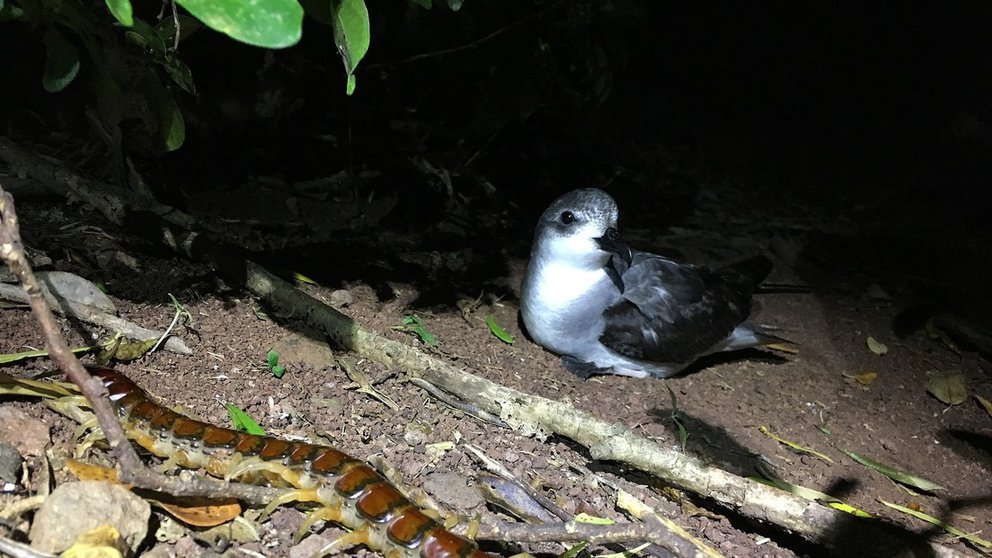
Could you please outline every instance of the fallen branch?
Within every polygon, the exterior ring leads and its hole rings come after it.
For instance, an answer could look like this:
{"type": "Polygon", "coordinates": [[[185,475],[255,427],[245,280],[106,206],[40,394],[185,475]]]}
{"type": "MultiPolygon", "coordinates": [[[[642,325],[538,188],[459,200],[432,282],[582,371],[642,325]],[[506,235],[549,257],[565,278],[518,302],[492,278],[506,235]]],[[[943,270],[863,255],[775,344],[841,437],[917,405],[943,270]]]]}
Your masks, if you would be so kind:
{"type": "Polygon", "coordinates": [[[563,523],[528,524],[503,522],[481,526],[476,534],[476,538],[490,540],[506,540],[520,543],[527,542],[586,542],[593,544],[626,543],[648,542],[662,547],[679,557],[715,558],[722,556],[719,552],[683,531],[679,532],[659,528],[659,526],[647,523],[621,523],[606,525],[570,521],[563,523]]]}

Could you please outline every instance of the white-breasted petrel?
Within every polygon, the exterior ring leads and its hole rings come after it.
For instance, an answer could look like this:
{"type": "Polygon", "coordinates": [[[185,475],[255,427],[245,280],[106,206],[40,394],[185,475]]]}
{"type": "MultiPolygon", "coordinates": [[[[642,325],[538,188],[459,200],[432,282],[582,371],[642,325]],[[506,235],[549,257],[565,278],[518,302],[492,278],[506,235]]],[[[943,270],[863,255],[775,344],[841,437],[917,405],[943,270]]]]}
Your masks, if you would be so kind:
{"type": "Polygon", "coordinates": [[[712,271],[627,247],[617,231],[618,209],[613,197],[599,189],[574,190],[556,199],[542,215],[537,225],[530,258],[522,286],[521,314],[526,329],[535,341],[561,356],[566,368],[582,377],[608,373],[637,377],[670,377],[702,355],[785,341],[746,321],[751,311],[751,296],[770,271],[771,262],[761,255],[712,271]]]}

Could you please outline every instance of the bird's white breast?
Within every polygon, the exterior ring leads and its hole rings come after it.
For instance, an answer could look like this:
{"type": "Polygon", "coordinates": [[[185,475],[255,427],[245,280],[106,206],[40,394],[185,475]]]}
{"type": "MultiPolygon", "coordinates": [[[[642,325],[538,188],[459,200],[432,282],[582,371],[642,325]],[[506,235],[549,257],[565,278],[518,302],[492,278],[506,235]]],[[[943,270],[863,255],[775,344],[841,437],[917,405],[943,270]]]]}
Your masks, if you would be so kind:
{"type": "Polygon", "coordinates": [[[580,299],[595,291],[602,282],[610,280],[603,269],[583,269],[557,262],[548,262],[537,271],[537,275],[532,285],[533,290],[531,294],[538,304],[548,310],[560,311],[573,305],[580,299]]]}

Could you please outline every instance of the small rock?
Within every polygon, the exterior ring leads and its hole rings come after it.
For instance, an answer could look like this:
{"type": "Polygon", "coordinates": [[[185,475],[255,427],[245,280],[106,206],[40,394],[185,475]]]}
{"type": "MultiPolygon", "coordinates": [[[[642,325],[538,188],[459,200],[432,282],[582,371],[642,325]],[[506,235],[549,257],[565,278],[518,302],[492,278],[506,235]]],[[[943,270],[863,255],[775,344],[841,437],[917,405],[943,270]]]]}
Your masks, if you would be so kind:
{"type": "Polygon", "coordinates": [[[23,457],[30,458],[37,457],[43,454],[45,449],[50,442],[49,427],[43,422],[30,416],[22,410],[12,407],[0,407],[0,441],[5,441],[14,446],[23,457]]]}
{"type": "Polygon", "coordinates": [[[71,273],[60,271],[37,272],[37,278],[46,299],[54,306],[61,306],[63,301],[71,302],[84,305],[109,314],[116,314],[116,309],[114,304],[95,284],[84,278],[71,273]]]}
{"type": "Polygon", "coordinates": [[[275,510],[269,518],[269,522],[272,527],[279,532],[286,533],[295,533],[300,527],[305,519],[305,515],[297,509],[283,507],[275,510]]]}
{"type": "Polygon", "coordinates": [[[887,301],[891,300],[891,296],[880,286],[878,284],[872,283],[866,289],[865,293],[869,298],[877,300],[883,300],[887,301]]]}
{"type": "Polygon", "coordinates": [[[431,427],[419,422],[410,422],[405,425],[404,441],[411,446],[417,446],[424,444],[431,431],[431,427]]]}
{"type": "Polygon", "coordinates": [[[332,416],[336,416],[341,414],[343,410],[343,403],[340,397],[320,398],[315,397],[310,400],[317,407],[326,410],[326,414],[332,416]]]}
{"type": "Polygon", "coordinates": [[[0,484],[5,484],[10,483],[15,484],[19,482],[21,475],[22,459],[17,449],[11,444],[6,442],[0,441],[0,484]]]}
{"type": "Polygon", "coordinates": [[[142,554],[142,558],[176,558],[177,554],[175,552],[173,544],[161,542],[142,554]]]}
{"type": "Polygon", "coordinates": [[[317,370],[321,370],[334,362],[333,352],[324,341],[320,341],[316,339],[323,339],[323,335],[300,333],[293,333],[278,341],[270,349],[279,354],[279,365],[307,365],[317,370]]]}
{"type": "Polygon", "coordinates": [[[353,296],[348,290],[340,289],[331,292],[329,301],[331,306],[335,308],[345,308],[353,302],[353,296]]]}
{"type": "Polygon", "coordinates": [[[321,534],[312,534],[304,539],[298,544],[289,549],[289,558],[309,558],[318,552],[324,547],[332,542],[334,539],[326,537],[321,534]]]}
{"type": "Polygon", "coordinates": [[[55,489],[45,500],[35,517],[30,533],[33,547],[44,552],[60,553],[70,547],[82,533],[104,525],[114,526],[133,553],[147,534],[151,508],[148,503],[120,485],[99,481],[82,481],[63,484],[55,489]]]}
{"type": "Polygon", "coordinates": [[[472,509],[483,504],[484,500],[478,490],[473,486],[469,486],[466,479],[455,473],[436,473],[427,477],[423,485],[423,489],[432,495],[442,504],[458,509],[472,509]]]}
{"type": "Polygon", "coordinates": [[[175,556],[180,557],[190,557],[195,556],[199,558],[214,558],[220,555],[211,549],[206,548],[199,543],[196,539],[191,536],[184,536],[175,543],[174,548],[175,556]]]}

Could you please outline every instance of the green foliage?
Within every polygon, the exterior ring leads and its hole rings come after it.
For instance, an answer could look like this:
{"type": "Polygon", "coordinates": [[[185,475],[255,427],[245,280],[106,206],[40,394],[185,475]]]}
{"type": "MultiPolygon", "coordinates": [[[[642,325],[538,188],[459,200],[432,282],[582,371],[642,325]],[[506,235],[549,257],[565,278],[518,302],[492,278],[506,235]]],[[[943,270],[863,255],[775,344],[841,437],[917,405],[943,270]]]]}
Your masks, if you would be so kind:
{"type": "MultiPolygon", "coordinates": [[[[157,64],[162,67],[174,83],[188,93],[195,94],[195,88],[191,72],[184,62],[179,59],[174,50],[167,46],[167,41],[174,38],[175,27],[170,20],[161,23],[154,27],[140,19],[134,19],[131,29],[125,32],[125,38],[145,50],[146,54],[157,64]]],[[[186,24],[193,23],[189,19],[186,24]]]]}
{"type": "MultiPolygon", "coordinates": [[[[185,141],[186,126],[180,105],[179,91],[196,95],[193,74],[177,54],[178,43],[203,25],[246,44],[267,48],[284,48],[298,44],[302,34],[303,7],[298,0],[255,0],[248,4],[240,0],[176,0],[192,17],[183,14],[154,24],[135,16],[132,0],[105,0],[106,13],[69,0],[0,0],[0,21],[20,20],[42,30],[46,54],[42,83],[45,90],[52,93],[63,91],[76,80],[82,65],[92,65],[90,85],[95,96],[101,136],[118,144],[111,149],[120,153],[120,144],[143,145],[147,138],[132,138],[125,142],[123,136],[125,128],[131,134],[143,132],[155,140],[156,149],[165,152],[177,150],[185,141]],[[140,52],[122,45],[118,39],[120,32],[140,52]],[[129,121],[141,122],[141,126],[121,126],[129,121]]],[[[334,43],[341,55],[347,77],[347,90],[350,95],[355,89],[355,69],[368,50],[370,42],[369,18],[364,0],[303,0],[310,6],[309,13],[327,13],[323,21],[332,24],[334,43]]]]}
{"type": "Polygon", "coordinates": [[[437,337],[425,328],[422,321],[418,316],[413,315],[409,315],[404,317],[400,326],[396,326],[392,329],[410,331],[417,335],[425,346],[431,347],[437,344],[437,337]]]}
{"type": "Polygon", "coordinates": [[[370,26],[367,9],[363,0],[334,0],[334,40],[343,61],[347,75],[346,93],[351,96],[355,89],[355,81],[354,70],[368,50],[370,42],[370,26]]]}
{"type": "Polygon", "coordinates": [[[133,24],[133,9],[130,0],[105,0],[109,11],[117,20],[119,22],[126,27],[131,27],[133,24]]]}
{"type": "Polygon", "coordinates": [[[493,315],[488,315],[485,321],[491,332],[499,339],[508,344],[513,344],[515,340],[514,336],[508,332],[498,323],[493,315]]]}
{"type": "Polygon", "coordinates": [[[267,363],[270,370],[275,378],[282,378],[286,370],[284,366],[279,365],[279,353],[271,349],[267,354],[267,363]]]}
{"type": "Polygon", "coordinates": [[[247,413],[230,402],[224,405],[228,411],[230,417],[233,425],[236,430],[241,430],[253,435],[265,436],[265,432],[247,413]]]}
{"type": "Polygon", "coordinates": [[[44,72],[42,80],[44,89],[49,92],[59,92],[63,90],[74,80],[80,69],[79,53],[77,48],[71,43],[56,28],[50,28],[45,32],[44,39],[46,50],[46,59],[44,72]]]}
{"type": "Polygon", "coordinates": [[[297,0],[255,0],[249,3],[242,0],[176,0],[179,4],[207,26],[232,38],[250,45],[268,48],[283,48],[294,45],[299,41],[302,33],[302,22],[303,10],[297,0]]]}

